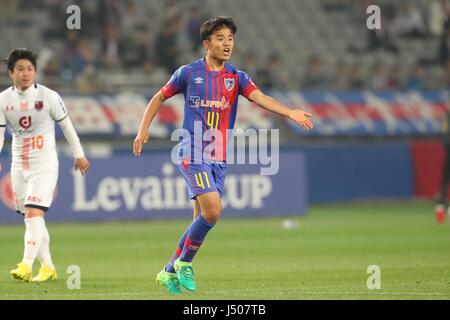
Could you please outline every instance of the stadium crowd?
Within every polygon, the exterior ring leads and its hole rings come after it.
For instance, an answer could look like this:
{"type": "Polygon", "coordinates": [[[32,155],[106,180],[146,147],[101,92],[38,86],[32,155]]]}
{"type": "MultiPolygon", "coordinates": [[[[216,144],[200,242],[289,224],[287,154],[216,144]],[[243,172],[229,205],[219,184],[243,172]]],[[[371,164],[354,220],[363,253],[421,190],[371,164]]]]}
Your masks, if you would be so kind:
{"type": "MultiPolygon", "coordinates": [[[[62,83],[70,84],[78,93],[93,93],[103,91],[105,78],[99,78],[99,72],[118,72],[129,69],[135,75],[148,76],[157,73],[162,75],[160,79],[166,79],[178,66],[203,54],[198,32],[201,22],[209,15],[199,1],[188,1],[183,7],[176,0],[165,0],[162,12],[140,10],[135,1],[119,1],[107,0],[91,1],[83,0],[73,1],[83,8],[82,18],[83,32],[61,28],[67,18],[66,9],[72,2],[61,0],[45,0],[37,2],[4,0],[8,9],[1,12],[3,24],[20,23],[20,19],[12,19],[25,8],[33,7],[48,10],[54,21],[42,30],[42,37],[48,41],[61,44],[41,66],[43,78],[56,79],[55,84],[62,83]]],[[[380,30],[367,30],[366,43],[356,44],[348,43],[347,56],[331,63],[324,60],[324,52],[316,52],[297,62],[301,65],[297,80],[278,71],[287,68],[276,47],[271,48],[271,52],[261,56],[258,51],[235,52],[242,68],[247,71],[261,88],[268,90],[285,89],[286,85],[303,90],[402,90],[436,88],[441,89],[450,86],[450,4],[448,0],[434,0],[429,2],[426,12],[413,1],[380,2],[382,13],[380,30]],[[420,41],[434,38],[439,44],[437,50],[431,50],[428,56],[419,57],[414,64],[406,66],[402,62],[402,50],[399,41],[420,41]],[[424,71],[431,66],[439,66],[445,80],[437,84],[430,85],[424,71]],[[363,57],[377,52],[383,52],[394,57],[388,62],[374,58],[368,67],[363,57]]],[[[354,20],[355,26],[365,24],[367,17],[366,8],[372,1],[345,0],[341,1],[323,1],[322,10],[329,13],[346,11],[354,20]]]]}

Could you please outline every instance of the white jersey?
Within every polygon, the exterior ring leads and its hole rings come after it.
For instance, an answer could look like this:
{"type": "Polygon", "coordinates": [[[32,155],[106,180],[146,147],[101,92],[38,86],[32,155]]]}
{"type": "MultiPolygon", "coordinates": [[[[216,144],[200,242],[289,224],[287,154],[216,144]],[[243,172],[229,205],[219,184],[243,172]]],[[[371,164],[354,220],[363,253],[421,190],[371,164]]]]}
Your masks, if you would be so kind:
{"type": "Polygon", "coordinates": [[[0,93],[0,126],[8,126],[12,131],[13,138],[12,145],[12,168],[18,170],[38,170],[41,168],[58,167],[58,163],[55,138],[55,122],[63,121],[68,115],[67,109],[58,93],[44,86],[35,83],[22,93],[16,87],[11,87],[0,93]]]}

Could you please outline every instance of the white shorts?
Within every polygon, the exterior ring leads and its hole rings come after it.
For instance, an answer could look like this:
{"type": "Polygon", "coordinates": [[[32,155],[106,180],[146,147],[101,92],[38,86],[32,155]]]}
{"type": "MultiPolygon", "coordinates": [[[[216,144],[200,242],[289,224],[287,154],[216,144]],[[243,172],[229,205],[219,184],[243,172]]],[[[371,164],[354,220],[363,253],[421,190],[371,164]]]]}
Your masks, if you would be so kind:
{"type": "Polygon", "coordinates": [[[25,207],[37,208],[46,211],[49,209],[52,203],[55,190],[58,178],[58,168],[55,167],[37,170],[24,170],[11,168],[11,172],[12,186],[15,198],[17,212],[24,214],[25,212],[25,207]]]}

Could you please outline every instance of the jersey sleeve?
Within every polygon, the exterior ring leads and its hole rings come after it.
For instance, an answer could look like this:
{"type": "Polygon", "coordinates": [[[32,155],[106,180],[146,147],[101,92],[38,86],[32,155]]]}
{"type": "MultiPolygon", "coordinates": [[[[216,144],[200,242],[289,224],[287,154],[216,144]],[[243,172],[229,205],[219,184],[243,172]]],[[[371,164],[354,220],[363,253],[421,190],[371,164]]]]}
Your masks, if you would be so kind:
{"type": "Polygon", "coordinates": [[[2,106],[0,106],[0,127],[6,127],[6,118],[4,110],[2,106]]]}
{"type": "MultiPolygon", "coordinates": [[[[1,153],[4,143],[5,129],[6,131],[5,127],[0,127],[0,153],[1,153]]],[[[2,168],[1,167],[1,162],[0,165],[0,172],[2,168]]]]}
{"type": "Polygon", "coordinates": [[[248,74],[242,71],[238,71],[239,91],[239,93],[248,99],[251,92],[258,89],[257,87],[251,79],[248,74]]]}
{"type": "Polygon", "coordinates": [[[0,93],[0,127],[6,127],[7,124],[5,111],[4,106],[6,104],[3,92],[1,95],[0,93]]]}
{"type": "Polygon", "coordinates": [[[49,111],[51,116],[56,122],[60,122],[68,116],[68,112],[66,107],[60,95],[54,91],[50,93],[49,97],[50,105],[50,109],[49,111]]]}
{"type": "Polygon", "coordinates": [[[161,89],[161,93],[167,98],[169,98],[179,93],[181,93],[185,91],[186,87],[186,67],[184,66],[176,70],[166,85],[161,89]]]}

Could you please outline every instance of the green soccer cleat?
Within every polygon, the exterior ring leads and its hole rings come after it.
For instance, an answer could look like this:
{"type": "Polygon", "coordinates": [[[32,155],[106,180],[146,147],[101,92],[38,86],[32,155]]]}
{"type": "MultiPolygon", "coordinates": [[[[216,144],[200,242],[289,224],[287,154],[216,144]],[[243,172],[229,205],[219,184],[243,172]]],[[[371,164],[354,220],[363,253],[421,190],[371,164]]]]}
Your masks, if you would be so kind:
{"type": "Polygon", "coordinates": [[[179,281],[176,273],[172,273],[166,272],[164,268],[157,276],[156,278],[156,282],[160,284],[162,286],[167,288],[169,294],[177,294],[182,293],[179,281]]]}
{"type": "Polygon", "coordinates": [[[176,271],[180,285],[186,289],[191,291],[195,291],[196,290],[196,286],[195,282],[194,273],[191,262],[184,262],[177,259],[174,264],[174,268],[176,271]]]}

